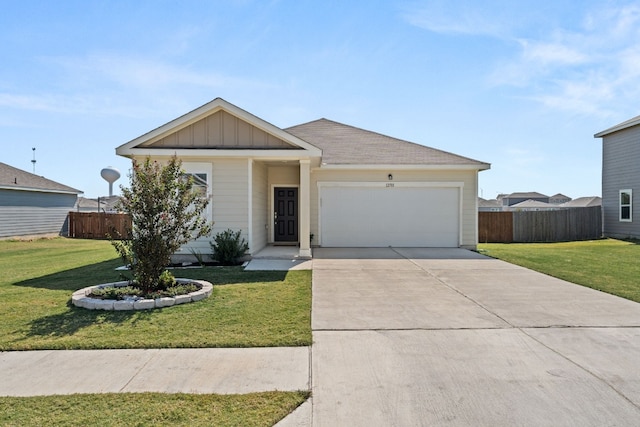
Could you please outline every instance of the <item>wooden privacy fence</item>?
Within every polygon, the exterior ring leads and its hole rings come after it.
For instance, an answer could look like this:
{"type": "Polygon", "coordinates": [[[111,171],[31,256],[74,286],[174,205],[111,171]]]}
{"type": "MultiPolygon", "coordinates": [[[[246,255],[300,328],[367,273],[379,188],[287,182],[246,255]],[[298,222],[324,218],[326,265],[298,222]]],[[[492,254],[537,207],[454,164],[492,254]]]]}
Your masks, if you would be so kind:
{"type": "Polygon", "coordinates": [[[75,212],[71,211],[69,215],[68,237],[74,238],[95,239],[107,239],[109,235],[115,237],[121,236],[128,239],[129,235],[127,230],[131,230],[131,220],[128,214],[88,212],[75,212]]]}
{"type": "Polygon", "coordinates": [[[576,208],[548,211],[520,211],[498,212],[479,212],[478,223],[479,243],[487,243],[534,242],[553,242],[595,239],[602,237],[602,211],[600,206],[576,208]]]}

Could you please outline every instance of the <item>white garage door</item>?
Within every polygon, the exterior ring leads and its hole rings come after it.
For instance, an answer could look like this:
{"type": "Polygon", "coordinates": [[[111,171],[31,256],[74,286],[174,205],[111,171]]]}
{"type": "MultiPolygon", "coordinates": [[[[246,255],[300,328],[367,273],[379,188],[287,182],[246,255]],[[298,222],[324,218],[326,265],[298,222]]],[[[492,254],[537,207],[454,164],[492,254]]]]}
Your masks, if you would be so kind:
{"type": "Polygon", "coordinates": [[[379,184],[354,184],[348,185],[320,185],[320,223],[321,245],[327,247],[458,247],[460,227],[460,187],[403,186],[399,183],[394,183],[392,187],[385,183],[379,184]]]}

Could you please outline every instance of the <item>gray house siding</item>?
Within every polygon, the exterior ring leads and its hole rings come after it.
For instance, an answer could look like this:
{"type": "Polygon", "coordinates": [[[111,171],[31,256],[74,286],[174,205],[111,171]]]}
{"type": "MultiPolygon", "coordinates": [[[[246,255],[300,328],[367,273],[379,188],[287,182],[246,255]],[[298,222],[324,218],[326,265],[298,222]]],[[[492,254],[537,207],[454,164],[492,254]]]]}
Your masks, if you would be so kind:
{"type": "Polygon", "coordinates": [[[77,194],[70,194],[14,190],[0,189],[0,238],[5,237],[48,234],[66,234],[67,218],[69,210],[74,210],[77,200],[77,194]]]}
{"type": "Polygon", "coordinates": [[[605,236],[620,238],[640,238],[640,127],[636,126],[603,136],[602,200],[603,216],[603,232],[605,236]],[[632,203],[632,222],[624,222],[619,220],[619,192],[630,188],[633,192],[632,203]]]}

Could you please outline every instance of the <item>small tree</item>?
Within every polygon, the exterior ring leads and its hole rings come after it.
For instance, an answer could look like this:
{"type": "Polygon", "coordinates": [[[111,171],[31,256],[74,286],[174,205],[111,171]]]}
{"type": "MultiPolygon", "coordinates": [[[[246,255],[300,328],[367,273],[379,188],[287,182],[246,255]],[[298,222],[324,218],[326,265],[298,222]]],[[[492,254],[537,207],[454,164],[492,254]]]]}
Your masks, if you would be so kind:
{"type": "Polygon", "coordinates": [[[181,167],[183,163],[173,156],[165,166],[147,157],[142,164],[134,160],[132,172],[129,176],[130,180],[130,188],[121,187],[122,195],[119,208],[130,215],[132,222],[131,238],[127,240],[112,240],[111,242],[125,263],[129,264],[136,284],[145,293],[157,291],[163,286],[158,279],[170,262],[171,255],[187,242],[210,234],[211,226],[202,215],[208,204],[208,200],[195,192],[193,177],[187,177],[181,167]]]}

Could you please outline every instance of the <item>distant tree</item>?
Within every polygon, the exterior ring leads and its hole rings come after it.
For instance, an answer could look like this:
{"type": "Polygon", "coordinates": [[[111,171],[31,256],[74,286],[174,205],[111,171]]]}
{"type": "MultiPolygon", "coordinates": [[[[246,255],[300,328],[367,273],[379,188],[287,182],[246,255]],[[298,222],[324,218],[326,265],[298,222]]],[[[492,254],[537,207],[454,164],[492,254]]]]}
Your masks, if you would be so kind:
{"type": "Polygon", "coordinates": [[[171,256],[183,245],[190,241],[211,234],[211,225],[203,215],[209,201],[195,190],[193,177],[186,175],[182,169],[182,162],[173,156],[165,166],[147,157],[142,164],[134,160],[133,169],[130,175],[130,188],[121,187],[122,195],[118,208],[130,215],[132,221],[131,238],[126,240],[111,239],[111,243],[124,261],[130,266],[136,286],[147,294],[161,289],[167,284],[159,278],[171,261],[171,256]]]}

